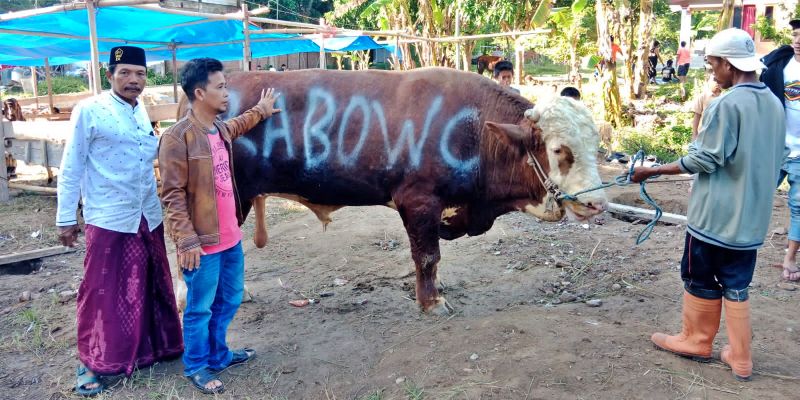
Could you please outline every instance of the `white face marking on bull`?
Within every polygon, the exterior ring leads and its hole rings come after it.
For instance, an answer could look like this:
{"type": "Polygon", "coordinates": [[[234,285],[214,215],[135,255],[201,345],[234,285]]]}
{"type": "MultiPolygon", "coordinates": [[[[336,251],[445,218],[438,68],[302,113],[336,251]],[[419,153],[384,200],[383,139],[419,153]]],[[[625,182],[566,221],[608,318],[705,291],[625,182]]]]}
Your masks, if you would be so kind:
{"type": "MultiPolygon", "coordinates": [[[[549,165],[549,177],[563,192],[570,194],[598,186],[601,182],[597,168],[596,154],[599,141],[599,135],[590,112],[582,103],[566,97],[558,97],[538,104],[532,109],[524,114],[541,128],[549,165]],[[573,161],[571,165],[564,164],[569,155],[571,151],[573,161]],[[560,163],[569,169],[562,171],[560,163]]],[[[582,220],[605,210],[607,202],[604,189],[578,195],[579,203],[570,201],[566,202],[568,213],[572,217],[582,220]]]]}

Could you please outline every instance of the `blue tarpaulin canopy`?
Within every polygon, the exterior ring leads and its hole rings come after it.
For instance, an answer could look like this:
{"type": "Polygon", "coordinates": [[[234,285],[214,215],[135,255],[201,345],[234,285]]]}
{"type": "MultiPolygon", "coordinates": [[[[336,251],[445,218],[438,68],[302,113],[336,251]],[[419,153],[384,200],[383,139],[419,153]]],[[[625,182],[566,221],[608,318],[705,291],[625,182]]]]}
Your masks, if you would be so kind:
{"type": "MultiPolygon", "coordinates": [[[[216,20],[198,16],[177,15],[152,8],[130,7],[106,7],[96,9],[96,22],[100,62],[111,48],[126,43],[144,48],[149,62],[172,59],[171,45],[175,46],[176,59],[183,61],[199,57],[212,57],[225,61],[242,59],[244,38],[242,20],[216,20]]],[[[71,10],[63,12],[33,16],[0,22],[0,64],[7,65],[34,66],[44,65],[45,57],[53,65],[90,61],[91,56],[88,15],[86,10],[71,10]]],[[[265,33],[250,35],[252,57],[256,58],[306,52],[319,52],[321,41],[294,34],[265,33]]],[[[325,51],[347,51],[377,49],[382,47],[366,36],[324,38],[325,51]]],[[[259,30],[257,26],[251,24],[250,30],[259,30]]]]}

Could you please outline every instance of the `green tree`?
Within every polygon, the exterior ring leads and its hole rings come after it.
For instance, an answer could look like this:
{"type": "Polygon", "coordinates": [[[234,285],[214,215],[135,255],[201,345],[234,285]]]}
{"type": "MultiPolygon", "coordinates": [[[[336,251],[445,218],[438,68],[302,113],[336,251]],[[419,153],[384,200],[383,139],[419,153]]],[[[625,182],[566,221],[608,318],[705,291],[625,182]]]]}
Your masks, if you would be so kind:
{"type": "Polygon", "coordinates": [[[68,0],[62,1],[63,0],[7,0],[3,1],[0,1],[0,13],[3,13],[37,8],[46,7],[61,3],[68,3],[72,1],[68,0]]]}

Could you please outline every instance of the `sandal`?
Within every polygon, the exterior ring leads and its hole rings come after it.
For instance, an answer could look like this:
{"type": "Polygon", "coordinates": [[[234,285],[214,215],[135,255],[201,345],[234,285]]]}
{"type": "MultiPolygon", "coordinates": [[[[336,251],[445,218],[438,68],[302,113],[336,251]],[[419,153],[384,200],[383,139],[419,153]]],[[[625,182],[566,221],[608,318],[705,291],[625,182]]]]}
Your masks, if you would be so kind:
{"type": "Polygon", "coordinates": [[[219,369],[209,368],[212,372],[218,373],[223,371],[234,366],[246,363],[252,359],[256,357],[256,350],[249,348],[245,348],[241,349],[232,351],[233,355],[229,364],[225,368],[219,369]]]}
{"type": "Polygon", "coordinates": [[[216,394],[224,392],[224,383],[213,373],[212,373],[208,368],[204,368],[192,375],[185,377],[190,381],[194,387],[204,394],[216,394]],[[222,384],[214,389],[210,389],[205,386],[214,380],[219,380],[222,384]]]}
{"type": "Polygon", "coordinates": [[[82,364],[77,367],[76,374],[76,380],[75,391],[80,395],[86,397],[92,397],[97,395],[102,392],[105,388],[97,375],[90,375],[87,373],[91,371],[82,364]],[[85,386],[94,383],[98,384],[97,387],[90,389],[85,386]]]}

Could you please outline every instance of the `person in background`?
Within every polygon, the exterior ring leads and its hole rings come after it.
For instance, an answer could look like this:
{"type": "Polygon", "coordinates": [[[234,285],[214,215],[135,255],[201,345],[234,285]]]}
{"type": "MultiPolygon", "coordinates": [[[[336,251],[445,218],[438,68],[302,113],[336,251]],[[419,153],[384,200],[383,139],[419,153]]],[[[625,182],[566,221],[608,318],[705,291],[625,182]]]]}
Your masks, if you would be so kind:
{"type": "Polygon", "coordinates": [[[279,71],[284,72],[284,71],[288,71],[289,70],[286,64],[281,64],[279,71]]]}
{"type": "Polygon", "coordinates": [[[786,144],[789,154],[783,163],[778,181],[778,185],[786,178],[789,184],[788,204],[791,211],[790,224],[788,235],[788,249],[782,264],[783,271],[782,276],[789,281],[800,281],[800,270],[796,262],[796,255],[800,246],[800,19],[794,19],[789,22],[791,29],[791,45],[785,45],[780,47],[764,57],[763,61],[768,68],[761,74],[761,81],[765,83],[784,106],[786,126],[786,144]]]}
{"type": "Polygon", "coordinates": [[[500,85],[507,88],[515,93],[519,94],[521,92],[519,90],[511,86],[513,80],[514,72],[514,65],[509,61],[503,60],[496,63],[494,67],[493,74],[493,79],[500,85]]]}
{"type": "Polygon", "coordinates": [[[660,44],[658,40],[654,40],[650,48],[648,56],[648,77],[649,83],[657,84],[656,79],[657,67],[658,63],[663,63],[660,53],[660,44]]]}
{"type": "Polygon", "coordinates": [[[721,94],[722,90],[718,83],[714,79],[713,71],[708,65],[706,72],[707,79],[704,85],[702,93],[694,100],[691,109],[694,115],[692,125],[692,141],[696,140],[699,132],[700,123],[704,112],[708,107],[711,101],[721,94]]]}
{"type": "Polygon", "coordinates": [[[667,60],[666,65],[661,69],[662,81],[664,83],[673,83],[675,79],[675,70],[673,67],[673,60],[669,59],[671,60],[667,60]]]}
{"type": "Polygon", "coordinates": [[[684,100],[687,98],[687,94],[685,88],[686,83],[691,60],[691,54],[689,50],[686,46],[687,45],[685,41],[680,41],[680,47],[677,51],[676,56],[676,60],[678,67],[677,73],[678,79],[680,83],[680,91],[681,99],[684,100]]]}
{"type": "Polygon", "coordinates": [[[722,362],[730,366],[736,380],[750,380],[753,368],[751,349],[752,329],[748,287],[752,280],[757,257],[757,249],[763,246],[772,213],[775,184],[784,156],[785,121],[781,104],[764,84],[758,81],[756,71],[765,67],[755,55],[755,44],[747,32],[736,27],[718,32],[708,43],[706,53],[716,80],[726,92],[711,103],[704,113],[698,139],[690,144],[687,155],[670,164],[654,167],[636,167],[630,178],[632,182],[641,182],[653,176],[698,173],[689,203],[687,230],[681,268],[681,277],[684,283],[682,319],[682,331],[676,335],[654,333],[650,339],[660,349],[701,361],[708,361],[712,355],[713,342],[719,328],[723,307],[729,344],[724,346],[720,354],[722,362]]]}
{"type": "Polygon", "coordinates": [[[581,95],[580,91],[576,88],[571,86],[567,86],[569,87],[565,87],[560,93],[560,96],[573,98],[574,100],[579,101],[581,100],[581,95]]]}

